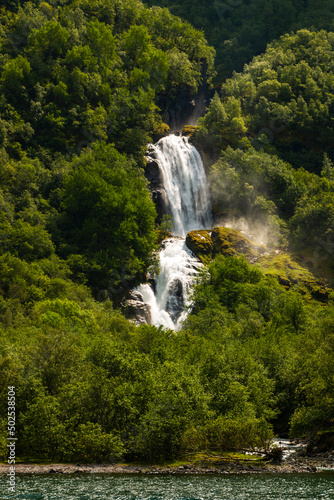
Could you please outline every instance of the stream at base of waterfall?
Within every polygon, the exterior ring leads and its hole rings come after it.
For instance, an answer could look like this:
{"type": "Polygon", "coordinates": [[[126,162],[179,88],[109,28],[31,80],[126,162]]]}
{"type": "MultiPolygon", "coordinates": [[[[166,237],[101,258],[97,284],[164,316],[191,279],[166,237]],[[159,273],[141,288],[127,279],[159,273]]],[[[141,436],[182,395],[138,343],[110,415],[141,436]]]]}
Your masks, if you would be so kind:
{"type": "Polygon", "coordinates": [[[150,148],[160,169],[167,205],[166,210],[173,218],[173,237],[163,241],[159,255],[160,260],[159,272],[155,278],[155,290],[148,284],[142,284],[136,289],[142,294],[144,302],[149,306],[151,315],[151,323],[157,326],[178,330],[187,315],[188,309],[191,305],[190,294],[194,280],[202,265],[185,244],[185,236],[189,231],[197,229],[210,229],[212,225],[211,203],[207,181],[203,164],[200,155],[194,146],[190,144],[187,137],[171,135],[162,139],[150,148]]]}

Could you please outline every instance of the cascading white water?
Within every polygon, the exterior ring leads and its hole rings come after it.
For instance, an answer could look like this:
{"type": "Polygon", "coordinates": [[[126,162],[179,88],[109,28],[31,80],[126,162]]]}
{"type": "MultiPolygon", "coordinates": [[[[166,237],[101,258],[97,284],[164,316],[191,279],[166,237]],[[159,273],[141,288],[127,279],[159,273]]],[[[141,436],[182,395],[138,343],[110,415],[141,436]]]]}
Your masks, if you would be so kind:
{"type": "Polygon", "coordinates": [[[173,220],[173,232],[175,235],[185,237],[188,232],[192,230],[211,227],[211,205],[208,187],[204,167],[200,155],[194,146],[189,143],[189,138],[171,135],[162,139],[155,145],[152,148],[162,173],[163,183],[173,220]]]}
{"type": "Polygon", "coordinates": [[[204,167],[200,156],[195,147],[190,144],[188,138],[172,135],[162,139],[152,147],[161,170],[164,188],[169,207],[173,220],[173,235],[178,236],[163,241],[160,252],[160,270],[156,280],[156,288],[155,293],[149,284],[140,285],[138,289],[142,294],[144,302],[150,306],[152,324],[176,330],[180,327],[187,314],[187,307],[190,306],[189,291],[200,268],[201,264],[187,247],[184,238],[190,230],[210,228],[212,223],[210,197],[204,167]]]}
{"type": "Polygon", "coordinates": [[[190,288],[202,264],[198,260],[186,246],[183,238],[171,238],[164,241],[160,253],[160,268],[159,273],[156,278],[156,292],[147,284],[141,285],[138,289],[143,296],[144,302],[150,305],[151,319],[152,324],[163,327],[177,330],[181,325],[187,314],[187,307],[190,306],[189,295],[190,288]]]}

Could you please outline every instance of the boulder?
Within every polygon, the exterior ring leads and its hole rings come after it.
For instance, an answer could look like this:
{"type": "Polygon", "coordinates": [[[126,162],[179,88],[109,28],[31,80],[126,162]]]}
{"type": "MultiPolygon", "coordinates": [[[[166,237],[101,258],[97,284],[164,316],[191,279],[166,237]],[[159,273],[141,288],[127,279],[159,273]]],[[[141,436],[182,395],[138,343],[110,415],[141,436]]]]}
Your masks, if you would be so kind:
{"type": "Polygon", "coordinates": [[[220,254],[227,256],[236,256],[242,254],[249,260],[253,259],[264,253],[268,249],[263,245],[259,245],[251,241],[247,236],[236,230],[224,227],[216,227],[211,232],[206,230],[198,230],[189,232],[186,238],[186,244],[191,251],[204,263],[208,263],[215,255],[220,254]]]}
{"type": "Polygon", "coordinates": [[[184,301],[183,290],[183,286],[181,280],[175,279],[169,286],[168,294],[168,298],[165,309],[170,315],[175,324],[181,314],[183,310],[184,301]]]}
{"type": "Polygon", "coordinates": [[[231,228],[221,227],[217,227],[212,230],[211,236],[213,247],[213,255],[220,254],[227,256],[233,256],[241,254],[245,256],[249,260],[250,260],[262,254],[266,251],[266,247],[263,245],[259,245],[253,242],[246,236],[239,231],[231,228]]]}
{"type": "Polygon", "coordinates": [[[204,230],[195,230],[188,233],[186,237],[186,245],[203,263],[207,263],[208,261],[212,259],[213,249],[213,245],[210,231],[204,230]]]}
{"type": "Polygon", "coordinates": [[[144,302],[143,297],[141,293],[135,290],[131,290],[121,304],[124,311],[125,316],[129,319],[134,321],[137,325],[144,324],[151,324],[151,313],[150,306],[144,302]]]}

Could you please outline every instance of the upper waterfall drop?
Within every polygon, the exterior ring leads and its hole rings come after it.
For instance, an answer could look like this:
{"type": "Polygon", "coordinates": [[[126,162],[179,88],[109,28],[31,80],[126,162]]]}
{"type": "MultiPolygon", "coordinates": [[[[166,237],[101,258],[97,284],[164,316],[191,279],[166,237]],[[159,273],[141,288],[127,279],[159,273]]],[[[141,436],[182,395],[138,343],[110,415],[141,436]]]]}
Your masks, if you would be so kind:
{"type": "Polygon", "coordinates": [[[156,144],[152,146],[156,159],[159,164],[161,170],[163,183],[169,207],[173,220],[173,235],[185,237],[190,230],[210,228],[212,223],[211,206],[210,196],[204,168],[201,157],[196,148],[190,144],[187,137],[171,135],[162,139],[156,144]]]}
{"type": "Polygon", "coordinates": [[[202,265],[186,245],[184,238],[189,231],[197,229],[210,229],[212,225],[211,202],[205,171],[200,155],[194,146],[190,145],[188,137],[171,135],[162,139],[156,144],[150,147],[161,173],[163,188],[165,192],[168,209],[173,219],[173,233],[175,237],[164,240],[160,250],[160,267],[159,272],[155,279],[155,293],[149,284],[142,284],[137,289],[142,295],[144,302],[150,307],[151,323],[157,326],[178,330],[187,314],[187,310],[191,305],[189,296],[194,280],[202,265]]]}

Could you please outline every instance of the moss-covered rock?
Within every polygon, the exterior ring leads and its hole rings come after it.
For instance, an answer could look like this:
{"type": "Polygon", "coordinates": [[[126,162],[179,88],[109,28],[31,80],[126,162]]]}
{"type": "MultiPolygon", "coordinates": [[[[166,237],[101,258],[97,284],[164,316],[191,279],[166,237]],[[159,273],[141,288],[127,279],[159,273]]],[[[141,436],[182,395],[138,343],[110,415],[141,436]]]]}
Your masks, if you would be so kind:
{"type": "Polygon", "coordinates": [[[208,264],[218,253],[227,256],[238,256],[243,255],[248,261],[257,265],[267,275],[276,278],[280,284],[288,290],[293,288],[299,292],[307,301],[316,300],[323,303],[327,303],[332,292],[327,286],[325,282],[317,277],[300,262],[292,254],[276,250],[271,250],[264,246],[256,243],[251,240],[241,232],[234,229],[223,227],[216,227],[211,232],[207,230],[197,230],[189,232],[186,238],[186,244],[192,251],[204,264],[208,264]]]}
{"type": "Polygon", "coordinates": [[[227,256],[233,256],[241,254],[245,256],[249,261],[260,255],[266,252],[267,248],[263,245],[259,245],[250,240],[250,239],[239,231],[231,228],[221,227],[215,227],[212,232],[211,237],[213,245],[213,255],[220,254],[227,256]]]}
{"type": "Polygon", "coordinates": [[[211,232],[207,230],[198,230],[192,231],[187,235],[186,242],[187,246],[192,250],[194,254],[198,257],[205,263],[212,259],[215,255],[220,254],[227,256],[243,255],[249,260],[251,260],[262,254],[268,249],[263,245],[258,245],[250,240],[247,236],[236,230],[230,228],[220,227],[216,227],[211,232]]]}
{"type": "Polygon", "coordinates": [[[295,288],[308,300],[314,299],[324,303],[328,302],[329,294],[329,289],[327,289],[326,285],[304,266],[299,263],[291,254],[284,252],[274,251],[265,254],[257,259],[256,263],[266,275],[275,277],[286,289],[295,288]]]}
{"type": "Polygon", "coordinates": [[[191,139],[192,139],[197,127],[195,126],[187,125],[183,127],[182,134],[182,135],[187,136],[191,139]]]}
{"type": "Polygon", "coordinates": [[[208,263],[212,259],[213,249],[213,244],[211,238],[210,232],[206,230],[195,230],[188,233],[186,239],[186,244],[189,249],[204,263],[208,263]]]}

